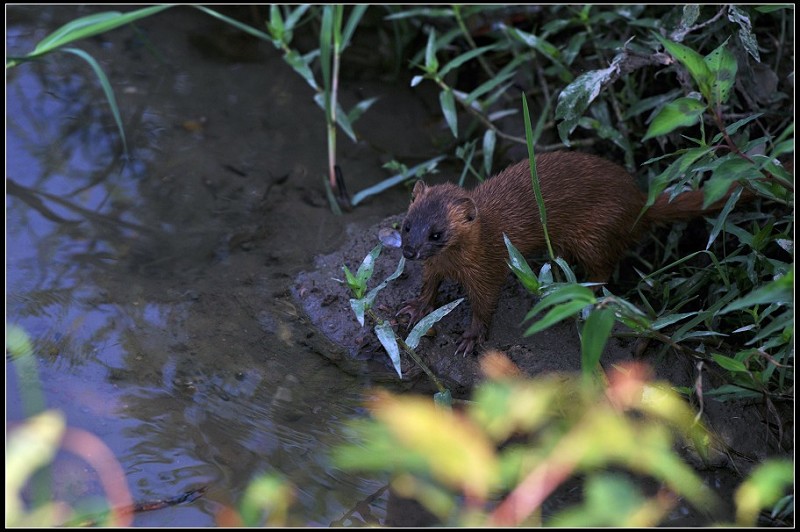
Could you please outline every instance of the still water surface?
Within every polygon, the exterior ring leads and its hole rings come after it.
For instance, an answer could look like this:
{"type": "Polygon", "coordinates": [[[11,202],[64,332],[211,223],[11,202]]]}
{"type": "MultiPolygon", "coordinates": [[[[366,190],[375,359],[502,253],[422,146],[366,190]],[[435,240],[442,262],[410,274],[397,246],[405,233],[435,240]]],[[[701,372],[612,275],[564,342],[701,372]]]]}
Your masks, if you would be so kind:
{"type": "MultiPolygon", "coordinates": [[[[330,214],[322,196],[321,177],[325,162],[324,123],[310,91],[267,43],[243,43],[244,53],[208,54],[208,37],[237,40],[241,37],[194,10],[180,7],[137,24],[75,45],[96,57],[112,82],[125,125],[130,157],[121,157],[119,135],[94,74],[80,58],[63,53],[7,71],[6,323],[21,326],[34,341],[39,377],[22,383],[7,359],[6,412],[8,424],[23,419],[27,390],[41,386],[47,406],[64,412],[68,424],[98,435],[123,467],[134,501],[167,499],[204,486],[209,490],[197,501],[134,516],[136,526],[214,526],[220,509],[237,504],[250,480],[262,473],[279,473],[296,487],[291,524],[330,526],[383,486],[383,482],[343,473],[328,463],[329,449],[347,439],[346,421],[363,415],[362,399],[369,382],[342,373],[310,348],[316,335],[299,316],[287,292],[295,272],[310,266],[313,254],[329,251],[342,241],[346,222],[330,214]]],[[[28,53],[37,41],[70,19],[91,13],[91,7],[7,7],[7,46],[9,55],[28,53]]],[[[87,465],[63,454],[54,466],[54,495],[71,504],[102,493],[96,475],[87,465]]],[[[363,146],[342,146],[341,160],[368,184],[380,167],[376,154],[363,146]]],[[[403,208],[400,193],[377,199],[358,215],[366,223],[403,208]]],[[[382,520],[385,504],[380,498],[370,506],[373,515],[355,512],[343,525],[382,520]]]]}

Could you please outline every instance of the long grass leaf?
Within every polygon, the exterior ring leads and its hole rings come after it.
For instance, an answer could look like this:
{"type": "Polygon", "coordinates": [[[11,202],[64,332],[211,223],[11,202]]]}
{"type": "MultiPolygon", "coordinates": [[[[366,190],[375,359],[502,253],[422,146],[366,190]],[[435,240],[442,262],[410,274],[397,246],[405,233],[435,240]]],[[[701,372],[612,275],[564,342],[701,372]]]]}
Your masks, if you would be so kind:
{"type": "Polygon", "coordinates": [[[481,96],[489,92],[515,75],[516,72],[511,70],[504,72],[500,72],[493,78],[482,84],[468,94],[465,100],[466,105],[470,105],[481,96]]]}
{"type": "Polygon", "coordinates": [[[329,106],[331,86],[331,63],[333,31],[334,5],[325,5],[323,8],[323,13],[320,31],[320,63],[323,81],[323,87],[325,94],[326,112],[326,116],[330,116],[330,110],[329,106]]]}
{"type": "Polygon", "coordinates": [[[441,91],[439,96],[441,109],[448,125],[454,137],[458,139],[457,113],[455,105],[455,101],[452,90],[448,88],[448,89],[441,91]]]}
{"type": "Polygon", "coordinates": [[[348,46],[354,32],[364,14],[369,4],[359,4],[353,6],[353,10],[344,29],[344,31],[341,37],[340,52],[344,50],[348,46]]]}
{"type": "Polygon", "coordinates": [[[605,347],[615,320],[615,315],[613,310],[609,308],[597,309],[590,313],[586,321],[582,330],[581,345],[581,363],[583,375],[591,376],[596,369],[605,347]]]}
{"type": "Polygon", "coordinates": [[[530,117],[526,96],[523,92],[522,96],[524,123],[529,160],[532,185],[539,212],[539,216],[541,223],[550,259],[555,260],[555,255],[550,240],[547,228],[547,220],[546,209],[541,191],[540,184],[536,168],[534,146],[534,141],[530,117]]]}
{"type": "Polygon", "coordinates": [[[242,23],[236,20],[203,6],[196,5],[191,7],[193,7],[207,14],[235,27],[240,30],[245,32],[252,36],[269,42],[273,42],[273,38],[268,34],[256,29],[251,26],[242,23]]]}
{"type": "Polygon", "coordinates": [[[405,341],[407,345],[413,349],[416,349],[422,336],[437,322],[452,311],[457,306],[462,302],[464,298],[460,298],[454,301],[436,309],[421,319],[412,330],[405,341]]]}
{"type": "Polygon", "coordinates": [[[379,193],[398,184],[403,182],[416,175],[421,171],[434,168],[436,164],[446,157],[442,155],[419,164],[411,168],[406,171],[391,177],[363,190],[360,191],[353,196],[351,203],[354,207],[368,197],[379,193]]]}
{"type": "Polygon", "coordinates": [[[525,331],[524,336],[530,336],[545,329],[558,322],[577,313],[587,305],[586,301],[579,300],[574,300],[560,305],[554,306],[543,318],[532,325],[525,331]]]}
{"type": "Polygon", "coordinates": [[[28,57],[44,54],[75,41],[110,31],[118,27],[152,15],[165,10],[174,6],[174,4],[166,4],[168,5],[152,6],[128,13],[108,12],[91,15],[71,21],[40,41],[28,57]]]}
{"type": "Polygon", "coordinates": [[[492,129],[487,129],[484,134],[483,141],[484,169],[487,178],[492,175],[492,166],[493,158],[496,142],[496,132],[492,129]]]}
{"type": "Polygon", "coordinates": [[[398,343],[394,331],[389,323],[385,321],[375,326],[374,330],[380,342],[387,352],[392,362],[393,366],[399,377],[402,379],[401,363],[398,343]]]}
{"type": "Polygon", "coordinates": [[[112,112],[113,116],[118,128],[123,146],[124,153],[127,157],[128,151],[126,138],[118,106],[114,94],[113,90],[107,77],[97,61],[90,55],[86,52],[82,50],[74,48],[65,48],[60,51],[75,55],[86,61],[94,71],[101,85],[112,112]]]}
{"type": "Polygon", "coordinates": [[[487,51],[492,50],[497,48],[497,45],[490,45],[471,50],[460,55],[449,62],[439,71],[439,75],[442,77],[452,70],[460,66],[471,59],[481,55],[487,51]]]}

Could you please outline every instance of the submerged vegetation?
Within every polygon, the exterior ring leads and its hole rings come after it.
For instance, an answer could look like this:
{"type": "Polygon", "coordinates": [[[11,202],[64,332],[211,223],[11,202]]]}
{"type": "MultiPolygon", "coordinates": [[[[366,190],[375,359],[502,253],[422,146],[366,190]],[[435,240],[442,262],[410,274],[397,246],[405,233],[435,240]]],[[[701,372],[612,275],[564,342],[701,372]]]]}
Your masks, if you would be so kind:
{"type": "MultiPolygon", "coordinates": [[[[260,25],[237,18],[237,12],[195,7],[273,45],[315,92],[314,100],[326,116],[329,165],[320,171],[334,209],[352,210],[368,197],[432,171],[446,159],[455,164],[458,183],[470,185],[492,176],[518,147],[529,153],[572,148],[595,152],[623,164],[649,192],[650,205],[663,192],[703,188],[707,205],[723,197],[734,183],[741,186],[719,214],[702,226],[679,223],[649,239],[619,273],[611,290],[595,293],[578,283],[568,264],[553,255],[537,275],[508,242],[510,267],[524,285],[542,298],[529,313],[530,335],[566,318],[581,319],[582,378],[543,377],[535,382],[500,374],[476,391],[474,401],[462,412],[433,409],[429,401],[378,393],[371,405],[372,417],[353,428],[363,444],[338,451],[335,459],[343,467],[391,472],[396,492],[419,498],[440,522],[453,525],[542,524],[536,514],[543,499],[510,510],[522,491],[539,490],[543,498],[570,475],[586,474],[585,503],[543,524],[562,526],[655,526],[675,506],[675,494],[698,506],[709,505],[715,498],[673,451],[673,429],[702,457],[711,438],[699,421],[705,400],[741,400],[761,403],[777,449],[791,455],[794,372],[793,289],[794,15],[792,6],[527,5],[345,6],[275,6],[260,8],[260,25]],[[366,46],[373,51],[371,64],[417,87],[435,88],[441,129],[435,157],[390,165],[400,172],[350,196],[345,188],[346,170],[336,165],[337,130],[353,141],[359,139],[357,121],[376,100],[367,98],[346,111],[337,97],[352,71],[364,66],[348,52],[366,46]],[[671,389],[667,383],[651,383],[638,368],[622,368],[604,376],[597,366],[615,320],[658,345],[661,354],[692,356],[713,385],[671,389]],[[611,465],[654,478],[667,487],[651,497],[642,496],[628,480],[604,471],[611,465]],[[756,200],[738,202],[746,189],[756,200]]],[[[164,5],[123,13],[100,13],[76,20],[43,39],[27,57],[7,59],[7,69],[62,51],[88,61],[101,83],[120,132],[120,150],[129,150],[112,86],[98,63],[76,46],[79,41],[176,7],[164,5]]],[[[768,524],[783,525],[793,520],[793,496],[783,492],[794,481],[789,461],[774,461],[757,468],[736,494],[737,525],[753,526],[763,508],[768,524]]],[[[380,289],[403,271],[367,292],[377,248],[355,274],[346,271],[359,321],[369,317],[399,372],[399,353],[395,331],[370,309],[380,289]]],[[[241,518],[246,524],[277,523],[286,512],[288,493],[270,479],[267,493],[280,493],[280,505],[246,502],[241,518]],[[278,518],[261,514],[269,507],[280,508],[278,518]]],[[[426,328],[450,310],[448,306],[399,343],[413,349],[426,328]]],[[[23,482],[8,486],[16,494],[23,482]]]]}

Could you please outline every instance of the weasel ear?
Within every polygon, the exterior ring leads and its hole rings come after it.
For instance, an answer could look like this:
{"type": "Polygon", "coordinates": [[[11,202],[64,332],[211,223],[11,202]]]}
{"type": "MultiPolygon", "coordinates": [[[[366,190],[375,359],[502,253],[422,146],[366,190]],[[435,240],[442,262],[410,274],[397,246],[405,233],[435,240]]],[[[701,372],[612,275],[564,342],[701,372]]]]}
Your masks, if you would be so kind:
{"type": "Polygon", "coordinates": [[[419,198],[426,192],[428,188],[426,184],[422,180],[418,180],[415,184],[412,193],[412,202],[419,198]]]}
{"type": "Polygon", "coordinates": [[[459,198],[454,202],[457,210],[462,213],[465,220],[471,222],[475,220],[477,216],[477,206],[471,197],[466,196],[459,198]]]}

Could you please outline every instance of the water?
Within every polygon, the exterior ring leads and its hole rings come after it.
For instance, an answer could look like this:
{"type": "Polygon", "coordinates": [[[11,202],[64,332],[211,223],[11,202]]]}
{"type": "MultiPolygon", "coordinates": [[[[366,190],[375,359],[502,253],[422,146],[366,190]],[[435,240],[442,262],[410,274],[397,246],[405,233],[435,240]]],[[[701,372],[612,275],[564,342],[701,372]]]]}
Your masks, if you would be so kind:
{"type": "MultiPolygon", "coordinates": [[[[94,74],[80,58],[63,53],[7,71],[6,322],[23,328],[34,342],[39,378],[21,381],[7,359],[6,416],[12,424],[22,419],[31,388],[41,387],[47,406],[64,412],[69,426],[91,432],[108,446],[122,468],[134,501],[165,500],[202,487],[208,491],[196,501],[135,515],[134,526],[214,526],[222,509],[237,506],[248,483],[262,473],[279,473],[296,488],[290,524],[330,525],[383,486],[384,481],[342,473],[328,462],[329,449],[347,439],[346,421],[363,415],[362,396],[369,382],[344,374],[317,353],[330,347],[302,320],[286,290],[298,270],[309,267],[314,254],[329,251],[343,240],[347,222],[369,223],[401,210],[406,197],[399,192],[383,194],[346,219],[330,214],[322,189],[326,149],[323,117],[308,88],[269,44],[249,41],[197,11],[182,6],[114,32],[74,44],[97,58],[115,89],[131,155],[122,158],[118,131],[94,74]]],[[[92,12],[92,7],[8,7],[7,44],[9,55],[27,53],[37,41],[67,21],[92,12]]],[[[54,467],[53,494],[71,504],[103,493],[96,474],[88,465],[62,452],[54,467]]],[[[339,158],[355,191],[381,177],[379,148],[340,140],[339,158]]],[[[343,524],[380,521],[385,503],[378,497],[370,517],[357,513],[343,524]]],[[[401,150],[420,135],[408,129],[393,140],[401,150]]],[[[370,92],[368,81],[356,90],[370,92]]]]}

